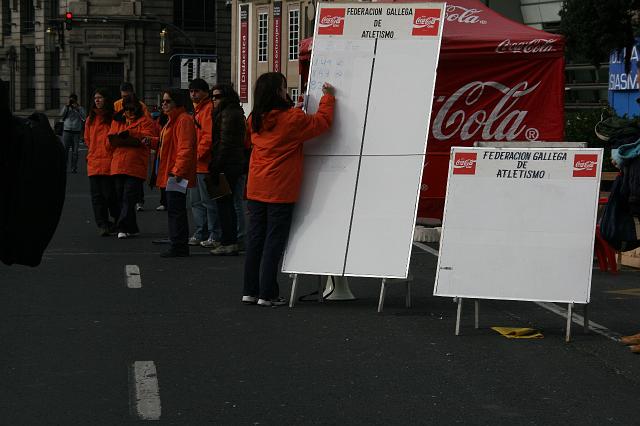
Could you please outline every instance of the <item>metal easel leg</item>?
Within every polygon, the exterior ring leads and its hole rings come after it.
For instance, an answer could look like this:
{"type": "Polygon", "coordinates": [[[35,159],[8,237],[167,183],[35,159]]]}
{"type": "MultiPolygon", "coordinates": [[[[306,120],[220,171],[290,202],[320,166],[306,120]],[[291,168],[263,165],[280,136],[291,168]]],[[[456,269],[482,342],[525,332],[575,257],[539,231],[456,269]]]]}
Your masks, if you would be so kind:
{"type": "Polygon", "coordinates": [[[386,290],[386,278],[383,278],[382,280],[380,292],[378,308],[378,313],[381,313],[383,310],[385,296],[386,290]]]}
{"type": "Polygon", "coordinates": [[[476,298],[476,300],[474,300],[475,315],[474,322],[475,329],[479,329],[479,302],[476,298]]]}
{"type": "Polygon", "coordinates": [[[584,304],[583,311],[583,320],[584,334],[589,334],[590,330],[589,324],[588,313],[588,303],[586,304],[584,304]]]}
{"type": "Polygon", "coordinates": [[[292,283],[290,299],[289,303],[289,307],[292,308],[294,307],[297,295],[297,288],[298,274],[293,274],[293,279],[292,283]]]}
{"type": "Polygon", "coordinates": [[[462,303],[463,299],[458,297],[457,302],[458,302],[456,319],[455,334],[457,337],[460,333],[460,324],[462,307],[462,303]]]}
{"type": "Polygon", "coordinates": [[[569,343],[571,335],[571,331],[572,315],[573,303],[568,303],[567,312],[567,317],[566,332],[565,341],[569,343]]]}
{"type": "Polygon", "coordinates": [[[411,306],[411,282],[413,278],[410,276],[408,280],[406,282],[406,293],[405,304],[406,308],[410,308],[411,306]]]}
{"type": "Polygon", "coordinates": [[[318,302],[323,302],[324,300],[324,296],[323,296],[325,285],[324,287],[323,277],[324,276],[320,275],[318,277],[318,302]]]}

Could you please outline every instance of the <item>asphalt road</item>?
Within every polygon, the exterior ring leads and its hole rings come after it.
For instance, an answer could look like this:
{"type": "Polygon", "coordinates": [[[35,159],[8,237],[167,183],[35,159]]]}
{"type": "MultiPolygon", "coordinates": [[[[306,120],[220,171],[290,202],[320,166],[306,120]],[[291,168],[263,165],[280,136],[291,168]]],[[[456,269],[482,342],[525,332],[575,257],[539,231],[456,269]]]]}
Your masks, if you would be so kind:
{"type": "MultiPolygon", "coordinates": [[[[161,259],[151,240],[166,235],[166,213],[156,211],[158,192],[147,192],[146,210],[138,215],[142,235],[126,240],[98,237],[93,219],[85,174],[70,175],[67,200],[61,223],[40,267],[0,266],[0,425],[116,425],[157,420],[162,424],[189,425],[348,425],[465,424],[472,425],[639,424],[637,406],[640,395],[640,359],[611,338],[640,331],[639,272],[625,269],[617,276],[594,271],[590,319],[606,328],[610,338],[594,333],[587,335],[574,323],[572,342],[564,343],[565,319],[533,302],[481,301],[480,329],[474,329],[471,304],[464,310],[462,335],[454,336],[456,306],[450,299],[431,296],[437,257],[415,246],[412,254],[413,308],[404,308],[404,286],[389,286],[384,314],[376,313],[380,280],[350,279],[350,287],[359,299],[348,302],[303,302],[294,307],[265,308],[240,304],[243,256],[216,258],[197,248],[189,258],[161,259]],[[509,340],[490,330],[490,326],[533,327],[543,332],[543,340],[509,340]],[[141,288],[127,287],[126,265],[138,265],[141,288]]],[[[316,281],[311,277],[301,279],[300,294],[313,291],[316,281]]],[[[292,280],[282,275],[281,292],[287,297],[292,280]]]]}

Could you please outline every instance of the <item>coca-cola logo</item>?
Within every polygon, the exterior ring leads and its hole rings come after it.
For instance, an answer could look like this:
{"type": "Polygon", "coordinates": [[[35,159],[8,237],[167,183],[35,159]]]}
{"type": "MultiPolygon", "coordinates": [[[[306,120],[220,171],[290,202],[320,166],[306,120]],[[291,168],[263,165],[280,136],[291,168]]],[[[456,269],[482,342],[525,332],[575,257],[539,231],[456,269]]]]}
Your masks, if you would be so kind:
{"type": "Polygon", "coordinates": [[[412,34],[414,36],[437,36],[439,28],[440,18],[441,18],[439,9],[415,9],[414,20],[412,34]]]}
{"type": "Polygon", "coordinates": [[[437,140],[444,141],[456,137],[463,141],[467,141],[473,138],[478,139],[496,141],[511,141],[519,139],[537,140],[540,132],[535,128],[527,128],[525,121],[528,114],[527,110],[516,109],[517,103],[540,87],[540,81],[530,87],[526,80],[511,87],[492,81],[485,82],[479,81],[473,81],[460,88],[447,99],[444,95],[435,101],[444,103],[434,118],[432,126],[432,134],[437,140]],[[491,110],[480,109],[473,105],[484,106],[493,105],[491,110]],[[489,102],[497,98],[497,102],[489,102]]]}
{"type": "Polygon", "coordinates": [[[597,170],[598,158],[597,154],[575,154],[574,160],[573,171],[573,177],[595,177],[597,174],[597,170]]]}
{"type": "Polygon", "coordinates": [[[537,39],[525,41],[512,41],[507,39],[498,44],[496,51],[498,53],[542,53],[553,52],[557,50],[555,43],[558,40],[552,39],[537,39]]]}
{"type": "Polygon", "coordinates": [[[318,27],[318,35],[341,35],[343,34],[345,18],[345,8],[323,8],[320,12],[318,27]]]}
{"type": "Polygon", "coordinates": [[[461,174],[474,175],[476,170],[477,157],[477,153],[469,152],[456,152],[454,156],[453,167],[453,174],[461,174]]]}
{"type": "Polygon", "coordinates": [[[463,24],[477,24],[486,25],[487,21],[479,16],[482,10],[473,8],[467,8],[460,6],[454,5],[450,5],[446,7],[446,12],[445,19],[449,22],[457,22],[463,24]]]}

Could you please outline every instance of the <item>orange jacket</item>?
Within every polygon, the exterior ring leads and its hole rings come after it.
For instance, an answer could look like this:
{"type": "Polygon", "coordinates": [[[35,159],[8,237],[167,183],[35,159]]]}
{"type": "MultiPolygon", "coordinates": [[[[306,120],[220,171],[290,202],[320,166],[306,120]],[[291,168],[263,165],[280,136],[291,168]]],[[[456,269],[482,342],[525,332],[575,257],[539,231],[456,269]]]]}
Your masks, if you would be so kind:
{"type": "MultiPolygon", "coordinates": [[[[146,180],[147,176],[149,157],[149,148],[144,145],[138,147],[118,147],[114,149],[111,165],[111,175],[122,174],[135,177],[146,180]]],[[[131,137],[141,140],[146,137],[151,138],[157,135],[153,120],[145,115],[131,121],[128,119],[124,122],[113,121],[108,134],[117,134],[123,131],[128,130],[131,137]]]]}
{"type": "MultiPolygon", "coordinates": [[[[188,179],[188,187],[194,187],[196,179],[196,154],[197,150],[195,125],[191,116],[182,107],[173,110],[169,115],[169,120],[162,129],[160,138],[159,157],[159,163],[157,173],[156,185],[161,188],[165,189],[169,174],[188,179]]],[[[154,149],[158,149],[158,140],[154,139],[152,142],[154,149]]]]}
{"type": "Polygon", "coordinates": [[[303,142],[313,138],[327,131],[332,124],[335,100],[332,95],[325,95],[321,98],[318,111],[312,115],[305,114],[302,110],[295,108],[284,110],[272,110],[263,116],[262,130],[258,133],[253,132],[251,118],[248,122],[248,132],[252,146],[248,176],[247,193],[247,198],[252,200],[276,203],[294,203],[298,198],[302,178],[303,164],[303,142]]]}
{"type": "Polygon", "coordinates": [[[211,157],[212,133],[212,113],[213,105],[210,99],[202,100],[199,104],[194,104],[194,108],[195,112],[194,117],[194,121],[196,125],[197,149],[197,173],[208,173],[208,168],[211,157]]]}
{"type": "MultiPolygon", "coordinates": [[[[114,102],[114,113],[116,113],[122,110],[123,108],[123,99],[121,98],[114,102]]],[[[140,105],[141,103],[142,110],[145,116],[152,118],[148,108],[145,103],[140,100],[139,101],[140,105]]]]}
{"type": "Polygon", "coordinates": [[[103,110],[96,110],[96,115],[93,119],[88,118],[85,124],[84,141],[88,148],[87,159],[87,172],[88,176],[101,175],[110,175],[111,164],[113,152],[113,149],[109,143],[107,135],[110,129],[110,122],[105,122],[103,118],[103,110]]]}

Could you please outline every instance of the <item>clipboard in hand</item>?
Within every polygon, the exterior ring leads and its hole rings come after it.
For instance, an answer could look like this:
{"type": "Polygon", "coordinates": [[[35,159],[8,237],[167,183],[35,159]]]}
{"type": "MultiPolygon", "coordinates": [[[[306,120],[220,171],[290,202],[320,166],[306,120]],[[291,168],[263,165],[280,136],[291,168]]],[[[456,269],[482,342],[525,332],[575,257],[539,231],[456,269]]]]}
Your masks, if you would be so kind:
{"type": "Polygon", "coordinates": [[[109,143],[114,147],[138,147],[142,146],[141,141],[135,138],[128,136],[124,138],[117,134],[109,134],[108,137],[109,143]]]}
{"type": "Polygon", "coordinates": [[[215,200],[219,198],[223,197],[232,193],[231,189],[224,173],[219,174],[218,184],[214,183],[210,175],[209,174],[205,175],[204,180],[206,186],[207,192],[211,199],[215,200]]]}

